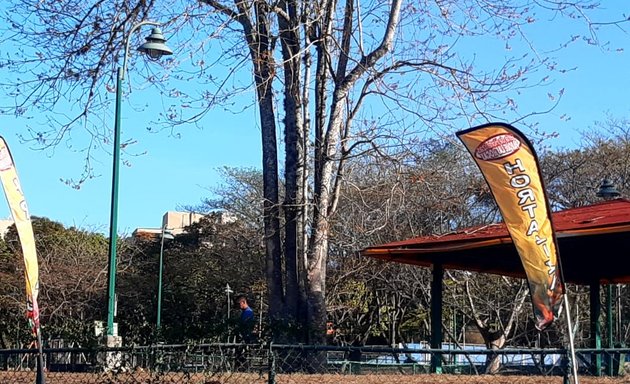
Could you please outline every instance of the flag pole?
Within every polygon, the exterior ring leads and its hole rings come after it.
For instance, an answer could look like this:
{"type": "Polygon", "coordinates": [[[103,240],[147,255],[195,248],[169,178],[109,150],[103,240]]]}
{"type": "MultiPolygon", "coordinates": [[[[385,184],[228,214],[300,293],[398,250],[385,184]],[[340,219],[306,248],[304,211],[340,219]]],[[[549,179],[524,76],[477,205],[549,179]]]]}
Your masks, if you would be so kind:
{"type": "Polygon", "coordinates": [[[569,339],[569,348],[571,357],[570,360],[572,370],[573,380],[573,384],[579,384],[577,369],[577,362],[575,352],[574,339],[573,330],[570,317],[571,317],[571,313],[569,308],[568,295],[565,291],[564,298],[564,303],[566,314],[566,320],[568,329],[569,339]]]}
{"type": "Polygon", "coordinates": [[[43,350],[41,333],[39,327],[36,328],[37,336],[38,353],[37,362],[37,369],[36,384],[45,384],[46,382],[44,372],[44,367],[43,350]]]}

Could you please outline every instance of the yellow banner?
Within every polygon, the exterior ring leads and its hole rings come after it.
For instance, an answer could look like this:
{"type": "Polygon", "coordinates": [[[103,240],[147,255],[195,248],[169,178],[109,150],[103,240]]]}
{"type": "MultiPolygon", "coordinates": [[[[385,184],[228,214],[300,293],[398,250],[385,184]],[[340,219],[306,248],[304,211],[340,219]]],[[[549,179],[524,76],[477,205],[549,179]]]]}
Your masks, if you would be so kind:
{"type": "Polygon", "coordinates": [[[27,318],[32,322],[32,326],[35,333],[39,331],[39,311],[37,303],[37,299],[39,287],[38,264],[34,236],[29,213],[24,196],[22,192],[14,163],[8,147],[4,139],[0,136],[0,178],[18,234],[20,240],[25,266],[26,292],[27,298],[27,318]]]}
{"type": "Polygon", "coordinates": [[[458,132],[457,135],[471,153],[490,187],[523,264],[527,277],[536,320],[536,327],[541,330],[550,325],[558,314],[564,292],[564,287],[561,275],[558,252],[548,204],[539,170],[537,157],[533,148],[527,139],[516,128],[500,123],[493,123],[458,132]]]}

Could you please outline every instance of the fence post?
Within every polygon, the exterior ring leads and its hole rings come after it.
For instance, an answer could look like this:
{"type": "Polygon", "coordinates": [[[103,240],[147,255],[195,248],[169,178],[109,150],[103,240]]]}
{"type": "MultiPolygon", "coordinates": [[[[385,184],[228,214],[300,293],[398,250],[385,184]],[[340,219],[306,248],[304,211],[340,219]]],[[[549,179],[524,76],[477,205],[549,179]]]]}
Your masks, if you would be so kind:
{"type": "Polygon", "coordinates": [[[268,384],[275,384],[275,379],[276,371],[275,373],[276,366],[275,355],[272,346],[272,342],[269,342],[269,351],[268,372],[268,384]]]}

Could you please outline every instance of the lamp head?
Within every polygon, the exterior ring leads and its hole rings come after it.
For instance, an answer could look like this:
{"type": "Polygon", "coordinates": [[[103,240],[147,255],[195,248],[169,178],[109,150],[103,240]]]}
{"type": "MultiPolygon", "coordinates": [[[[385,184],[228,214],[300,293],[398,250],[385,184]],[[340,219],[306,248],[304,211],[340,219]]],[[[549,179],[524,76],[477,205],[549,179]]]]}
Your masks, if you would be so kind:
{"type": "Polygon", "coordinates": [[[163,56],[173,54],[173,51],[165,44],[166,40],[163,35],[159,27],[154,27],[150,35],[144,39],[147,41],[141,45],[138,49],[139,52],[145,53],[153,60],[157,60],[163,56]]]}

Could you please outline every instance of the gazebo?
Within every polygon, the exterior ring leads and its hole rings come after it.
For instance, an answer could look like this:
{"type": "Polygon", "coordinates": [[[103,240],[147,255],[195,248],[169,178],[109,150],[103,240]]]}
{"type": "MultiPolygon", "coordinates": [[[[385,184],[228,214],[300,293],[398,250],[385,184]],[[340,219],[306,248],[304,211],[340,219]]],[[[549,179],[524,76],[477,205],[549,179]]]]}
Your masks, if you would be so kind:
{"type": "MultiPolygon", "coordinates": [[[[565,282],[590,286],[590,308],[591,330],[595,337],[592,343],[592,348],[601,348],[601,331],[598,320],[601,314],[600,295],[600,284],[607,284],[607,308],[609,317],[612,311],[611,283],[630,283],[630,255],[626,254],[630,246],[630,200],[616,199],[587,206],[572,208],[552,213],[552,220],[558,241],[561,266],[565,282]]],[[[500,223],[464,229],[440,236],[432,235],[368,247],[361,252],[363,256],[432,268],[431,339],[431,348],[440,349],[442,337],[441,321],[442,313],[442,284],[444,269],[472,271],[524,278],[525,274],[518,254],[505,225],[500,223]]],[[[608,340],[612,341],[612,325],[609,321],[608,340]]],[[[596,363],[601,365],[601,358],[596,363]]]]}

